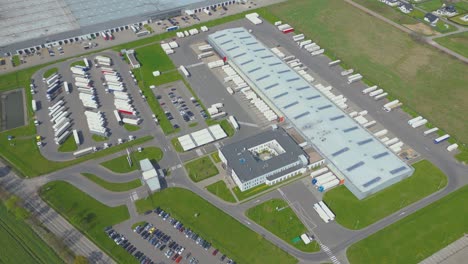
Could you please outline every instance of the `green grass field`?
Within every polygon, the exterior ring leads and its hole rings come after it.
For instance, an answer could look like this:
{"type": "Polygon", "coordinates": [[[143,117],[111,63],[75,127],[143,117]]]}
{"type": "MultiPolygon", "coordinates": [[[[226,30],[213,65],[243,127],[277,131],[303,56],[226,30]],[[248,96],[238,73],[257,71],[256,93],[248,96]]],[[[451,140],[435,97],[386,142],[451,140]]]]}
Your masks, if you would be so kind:
{"type": "Polygon", "coordinates": [[[289,244],[304,252],[316,252],[320,250],[318,243],[315,240],[307,245],[301,240],[295,244],[292,240],[307,232],[307,229],[299,219],[295,213],[283,199],[272,199],[248,209],[246,212],[247,217],[271,232],[289,244]]]}
{"type": "Polygon", "coordinates": [[[171,143],[174,148],[177,152],[184,152],[184,151],[178,139],[178,137],[175,137],[171,139],[171,143]]]}
{"type": "Polygon", "coordinates": [[[94,134],[93,133],[92,138],[95,142],[103,142],[108,140],[108,138],[106,137],[94,134]]]}
{"type": "Polygon", "coordinates": [[[73,136],[70,136],[58,147],[58,151],[61,152],[72,152],[77,150],[78,148],[75,141],[73,136]]]}
{"type": "Polygon", "coordinates": [[[70,64],[70,67],[77,66],[81,66],[85,67],[86,66],[83,60],[78,60],[80,61],[76,61],[70,64]]]}
{"type": "Polygon", "coordinates": [[[211,157],[215,163],[217,163],[221,162],[221,160],[219,156],[219,153],[218,152],[215,152],[210,154],[211,156],[211,157]]]}
{"type": "Polygon", "coordinates": [[[283,264],[296,263],[297,260],[272,244],[266,240],[259,234],[252,231],[244,225],[195,194],[188,190],[180,188],[169,188],[153,194],[148,198],[136,201],[136,205],[138,212],[142,213],[160,206],[163,210],[167,210],[172,216],[183,222],[185,226],[190,228],[205,239],[212,243],[213,247],[218,249],[229,257],[234,259],[238,263],[260,264],[269,263],[279,263],[283,264]]]}
{"type": "Polygon", "coordinates": [[[29,224],[23,221],[16,219],[16,217],[7,211],[6,207],[0,201],[0,246],[1,250],[0,259],[0,263],[41,263],[39,264],[65,263],[60,258],[29,226],[29,224]]]}
{"type": "Polygon", "coordinates": [[[41,155],[36,144],[35,139],[31,130],[35,126],[26,126],[0,133],[0,153],[4,159],[14,166],[23,175],[29,177],[33,177],[48,173],[92,159],[100,158],[125,149],[129,147],[139,145],[152,139],[152,136],[147,136],[105,149],[70,161],[62,162],[57,162],[48,160],[41,155]],[[7,135],[14,135],[15,139],[11,141],[7,141],[7,135]]]}
{"type": "Polygon", "coordinates": [[[468,206],[465,205],[468,198],[468,186],[465,186],[460,189],[404,218],[376,233],[354,244],[348,248],[347,253],[348,260],[352,263],[418,263],[463,236],[468,231],[468,221],[465,220],[468,213],[468,206]]]}
{"type": "Polygon", "coordinates": [[[203,180],[214,176],[218,174],[219,172],[218,170],[211,160],[209,156],[204,156],[204,157],[188,162],[184,165],[187,171],[188,175],[194,182],[198,182],[203,180]]]}
{"type": "Polygon", "coordinates": [[[58,68],[54,67],[52,68],[51,68],[45,71],[43,75],[44,78],[47,78],[58,72],[58,68]]]}
{"type": "Polygon", "coordinates": [[[429,46],[422,45],[414,40],[410,36],[380,20],[368,15],[346,3],[339,0],[316,0],[312,6],[308,0],[296,0],[274,5],[266,8],[281,20],[288,23],[326,49],[328,53],[339,58],[364,76],[419,113],[463,142],[468,142],[468,116],[463,113],[468,112],[468,105],[465,100],[468,96],[468,89],[465,89],[468,78],[465,64],[429,46]],[[444,92],[446,87],[450,87],[451,93],[444,92]],[[296,19],[299,17],[307,17],[307,19],[296,19]]]}
{"type": "Polygon", "coordinates": [[[21,65],[21,63],[20,56],[18,55],[14,55],[12,58],[12,63],[13,67],[17,67],[17,66],[21,65]]]}
{"type": "Polygon", "coordinates": [[[141,186],[141,181],[140,179],[136,179],[132,181],[121,183],[108,182],[97,176],[93,174],[87,173],[81,173],[82,175],[95,183],[103,188],[113,192],[122,192],[131,190],[137,188],[141,186]]]}
{"type": "Polygon", "coordinates": [[[362,200],[358,200],[345,186],[341,186],[326,192],[323,198],[324,201],[336,215],[336,221],[343,226],[350,229],[361,229],[397,211],[402,208],[419,200],[440,189],[444,188],[447,183],[447,179],[444,173],[426,159],[414,164],[415,171],[412,176],[381,191],[362,200]]]}
{"type": "Polygon", "coordinates": [[[468,57],[468,32],[465,32],[457,34],[451,35],[445,37],[439,38],[434,39],[437,43],[458,53],[466,57],[468,57]]]}
{"type": "Polygon", "coordinates": [[[428,12],[431,12],[436,10],[442,6],[442,1],[440,0],[428,0],[430,1],[425,1],[421,3],[416,5],[416,6],[425,10],[428,12]]]}
{"type": "Polygon", "coordinates": [[[104,232],[105,227],[117,224],[128,219],[129,215],[127,207],[124,205],[116,207],[109,207],[101,203],[70,184],[62,181],[54,181],[46,184],[41,188],[40,195],[45,201],[79,230],[114,259],[122,263],[137,263],[134,257],[129,254],[121,247],[115,244],[104,232]]]}
{"type": "Polygon", "coordinates": [[[126,173],[134,171],[140,168],[139,165],[139,161],[147,158],[151,161],[152,160],[158,162],[163,158],[163,153],[161,149],[156,147],[147,147],[143,148],[142,152],[135,151],[131,153],[132,165],[133,166],[129,166],[127,159],[127,155],[126,154],[110,160],[101,163],[101,165],[110,170],[116,173],[126,173]]]}
{"type": "Polygon", "coordinates": [[[226,183],[222,180],[221,180],[207,186],[206,189],[211,193],[217,196],[221,199],[227,202],[234,203],[236,202],[236,200],[231,192],[226,185],[226,183]]]}
{"type": "Polygon", "coordinates": [[[461,18],[465,16],[467,14],[465,13],[463,14],[462,14],[449,18],[449,20],[456,23],[464,26],[468,26],[468,21],[463,21],[461,18]]]}
{"type": "Polygon", "coordinates": [[[136,125],[128,124],[124,124],[123,126],[127,131],[132,132],[137,131],[141,129],[140,126],[136,125]]]}

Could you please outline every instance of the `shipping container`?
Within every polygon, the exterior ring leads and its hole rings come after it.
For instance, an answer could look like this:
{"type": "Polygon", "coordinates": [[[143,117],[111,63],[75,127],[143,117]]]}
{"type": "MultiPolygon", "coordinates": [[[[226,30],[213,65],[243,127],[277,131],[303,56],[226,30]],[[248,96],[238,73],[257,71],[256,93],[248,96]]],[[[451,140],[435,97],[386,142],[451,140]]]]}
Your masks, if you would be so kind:
{"type": "Polygon", "coordinates": [[[122,118],[122,122],[128,124],[134,125],[138,125],[140,123],[140,119],[123,118],[122,118]]]}
{"type": "Polygon", "coordinates": [[[77,130],[75,129],[74,128],[73,133],[74,139],[77,146],[81,145],[81,141],[77,130]]]}
{"type": "Polygon", "coordinates": [[[229,120],[235,130],[239,130],[239,125],[237,121],[234,116],[229,116],[229,120]]]}
{"type": "Polygon", "coordinates": [[[190,75],[190,74],[187,70],[182,64],[179,68],[186,77],[189,77],[190,75]]]}
{"type": "Polygon", "coordinates": [[[62,144],[71,134],[72,133],[68,130],[66,130],[61,136],[57,138],[56,136],[55,140],[55,143],[58,145],[62,144]]]}
{"type": "Polygon", "coordinates": [[[415,128],[425,125],[428,121],[427,119],[424,119],[417,121],[411,124],[413,125],[410,125],[414,128],[415,128]]]}
{"type": "Polygon", "coordinates": [[[375,137],[380,137],[385,135],[389,132],[388,131],[387,129],[382,129],[384,130],[381,130],[375,133],[374,134],[375,137]]]}

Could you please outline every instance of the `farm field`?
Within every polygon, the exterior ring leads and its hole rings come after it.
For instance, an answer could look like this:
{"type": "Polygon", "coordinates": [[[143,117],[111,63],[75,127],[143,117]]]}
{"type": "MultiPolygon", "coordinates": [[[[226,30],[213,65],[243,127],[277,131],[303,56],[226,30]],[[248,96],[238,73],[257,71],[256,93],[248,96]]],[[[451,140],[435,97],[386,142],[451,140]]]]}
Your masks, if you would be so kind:
{"type": "Polygon", "coordinates": [[[232,258],[238,263],[260,264],[269,263],[275,263],[288,264],[297,263],[297,260],[272,244],[248,228],[244,225],[192,192],[188,190],[180,188],[170,188],[154,193],[146,199],[137,200],[135,204],[139,213],[159,207],[168,212],[174,217],[184,223],[184,226],[191,228],[195,232],[211,243],[222,252],[232,258]]]}
{"type": "Polygon", "coordinates": [[[435,124],[463,142],[468,142],[468,116],[463,113],[468,112],[468,89],[465,89],[468,82],[467,66],[461,62],[446,55],[431,47],[419,44],[408,35],[382,21],[368,15],[340,0],[316,0],[312,6],[308,0],[299,0],[286,2],[266,8],[281,20],[295,26],[296,30],[304,33],[314,41],[325,48],[329,54],[338,58],[362,74],[371,82],[377,84],[406,105],[428,118],[435,124]],[[446,92],[446,87],[451,87],[450,92],[446,92]],[[299,21],[297,17],[308,17],[299,21]]]}
{"type": "Polygon", "coordinates": [[[465,186],[460,189],[410,215],[366,238],[350,246],[347,251],[348,260],[353,264],[366,263],[418,263],[463,236],[468,229],[468,221],[465,220],[468,213],[468,208],[465,203],[468,199],[468,186],[465,186]]]}
{"type": "Polygon", "coordinates": [[[92,241],[114,259],[118,260],[122,263],[137,263],[136,259],[129,254],[121,247],[117,245],[113,240],[108,237],[104,231],[105,227],[117,224],[128,219],[129,215],[127,207],[124,205],[116,207],[109,207],[99,202],[90,196],[68,183],[61,181],[53,181],[42,186],[40,193],[41,197],[52,207],[92,241]]]}
{"type": "Polygon", "coordinates": [[[247,217],[271,232],[289,244],[304,252],[316,252],[320,250],[318,243],[314,241],[306,245],[300,240],[294,244],[292,241],[293,239],[307,232],[307,228],[302,223],[294,212],[284,200],[280,199],[272,199],[253,207],[249,208],[246,212],[247,217]]]}
{"type": "Polygon", "coordinates": [[[55,264],[64,263],[46,243],[30,228],[26,222],[18,220],[12,214],[8,212],[5,206],[0,201],[0,246],[1,250],[0,259],[0,263],[28,263],[51,264],[55,264]]]}
{"type": "Polygon", "coordinates": [[[413,175],[408,178],[362,200],[358,200],[345,186],[340,186],[325,193],[323,200],[336,215],[336,222],[349,229],[361,229],[368,226],[408,205],[413,203],[445,187],[447,183],[447,176],[428,160],[424,160],[414,164],[415,171],[413,175]]]}

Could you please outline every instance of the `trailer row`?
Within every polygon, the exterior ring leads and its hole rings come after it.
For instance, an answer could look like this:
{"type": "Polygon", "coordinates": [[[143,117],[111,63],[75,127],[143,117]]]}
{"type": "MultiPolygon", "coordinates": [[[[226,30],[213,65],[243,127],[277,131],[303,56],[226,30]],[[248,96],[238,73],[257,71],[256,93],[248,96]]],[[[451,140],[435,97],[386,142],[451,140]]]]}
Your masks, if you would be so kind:
{"type": "Polygon", "coordinates": [[[325,223],[329,223],[329,222],[334,220],[336,216],[335,215],[323,201],[318,202],[320,203],[315,203],[313,206],[314,209],[322,219],[325,223]]]}
{"type": "Polygon", "coordinates": [[[326,87],[319,83],[315,87],[323,94],[327,97],[335,104],[340,108],[343,109],[343,110],[348,108],[348,105],[346,104],[347,100],[343,95],[336,95],[331,92],[332,88],[332,86],[328,86],[326,87]]]}
{"type": "Polygon", "coordinates": [[[294,28],[288,24],[284,24],[280,22],[282,21],[279,21],[275,22],[275,24],[280,31],[285,34],[289,33],[294,32],[294,28]]]}

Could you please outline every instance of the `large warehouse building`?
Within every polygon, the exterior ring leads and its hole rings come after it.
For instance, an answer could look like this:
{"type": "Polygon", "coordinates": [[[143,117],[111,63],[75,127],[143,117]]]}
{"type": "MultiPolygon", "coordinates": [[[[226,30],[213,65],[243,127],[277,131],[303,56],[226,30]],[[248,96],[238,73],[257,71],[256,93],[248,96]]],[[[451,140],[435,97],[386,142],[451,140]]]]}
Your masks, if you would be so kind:
{"type": "Polygon", "coordinates": [[[208,41],[221,56],[226,58],[229,64],[238,71],[250,86],[267,102],[275,109],[302,134],[307,141],[311,143],[328,162],[330,167],[338,174],[345,178],[345,185],[354,195],[360,199],[385,188],[411,175],[414,169],[401,160],[370,133],[340,109],[312,85],[305,80],[274,54],[270,49],[260,42],[244,28],[231,28],[224,30],[218,31],[208,36],[208,41]]]}
{"type": "Polygon", "coordinates": [[[272,185],[304,172],[309,162],[307,155],[282,128],[273,128],[272,130],[268,130],[251,137],[242,140],[222,147],[219,151],[219,156],[229,176],[230,175],[241,191],[250,189],[262,184],[272,185]]]}
{"type": "Polygon", "coordinates": [[[183,14],[200,12],[204,9],[221,5],[228,5],[240,2],[240,0],[136,0],[132,1],[120,0],[59,0],[55,1],[33,0],[12,1],[0,0],[0,53],[10,52],[43,44],[47,42],[52,42],[88,34],[147,20],[157,20],[177,16],[183,14]]]}

